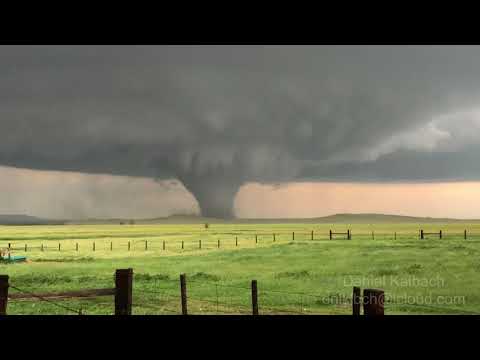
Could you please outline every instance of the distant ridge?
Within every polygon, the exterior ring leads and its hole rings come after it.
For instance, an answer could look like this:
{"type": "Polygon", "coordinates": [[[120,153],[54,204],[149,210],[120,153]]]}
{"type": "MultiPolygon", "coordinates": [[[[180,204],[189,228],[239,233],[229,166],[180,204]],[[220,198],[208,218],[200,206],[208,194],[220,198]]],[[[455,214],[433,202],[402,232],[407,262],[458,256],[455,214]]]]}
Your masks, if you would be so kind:
{"type": "Polygon", "coordinates": [[[224,219],[210,218],[194,215],[171,215],[167,217],[162,217],[146,219],[136,219],[132,218],[130,219],[122,218],[100,219],[71,220],[65,222],[71,224],[124,224],[126,225],[134,223],[135,224],[191,224],[220,223],[224,223],[237,222],[237,219],[229,220],[224,219]]]}
{"type": "Polygon", "coordinates": [[[239,219],[238,221],[266,223],[273,223],[277,222],[288,223],[338,223],[351,224],[355,223],[360,224],[397,223],[451,223],[456,222],[460,223],[465,222],[480,222],[480,219],[461,219],[443,218],[421,217],[417,217],[400,215],[378,214],[353,214],[346,213],[342,214],[336,214],[322,217],[297,219],[239,219]]]}
{"type": "Polygon", "coordinates": [[[51,220],[44,219],[32,216],[20,214],[10,214],[6,215],[0,215],[0,225],[50,225],[63,224],[63,221],[51,220]]]}
{"type": "Polygon", "coordinates": [[[462,219],[442,218],[418,217],[399,215],[377,214],[353,214],[345,213],[313,218],[275,218],[267,219],[263,218],[251,219],[244,218],[226,219],[209,218],[195,215],[172,215],[167,217],[163,217],[148,219],[106,219],[72,220],[66,222],[73,224],[107,224],[118,223],[128,224],[133,221],[136,224],[201,224],[208,223],[212,224],[231,223],[244,224],[253,223],[257,224],[290,223],[337,223],[352,224],[356,223],[360,224],[389,223],[463,223],[480,222],[480,219],[462,219]]]}
{"type": "Polygon", "coordinates": [[[480,222],[480,219],[461,219],[443,218],[421,217],[417,217],[400,215],[378,214],[338,214],[312,219],[317,222],[328,223],[438,223],[461,222],[480,222]]]}

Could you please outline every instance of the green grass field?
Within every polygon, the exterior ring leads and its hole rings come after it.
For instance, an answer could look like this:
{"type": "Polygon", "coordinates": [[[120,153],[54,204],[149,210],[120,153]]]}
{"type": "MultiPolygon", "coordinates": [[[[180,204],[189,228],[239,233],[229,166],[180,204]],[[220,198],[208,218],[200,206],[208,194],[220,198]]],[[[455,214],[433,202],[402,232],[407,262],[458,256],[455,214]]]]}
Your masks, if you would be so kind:
{"type": "MultiPolygon", "coordinates": [[[[12,255],[27,255],[28,263],[0,264],[0,274],[10,275],[10,295],[19,292],[15,288],[30,292],[52,292],[96,288],[113,287],[115,268],[134,268],[133,314],[180,314],[179,273],[187,273],[189,312],[193,314],[250,314],[250,283],[253,278],[258,281],[260,314],[351,314],[352,287],[385,289],[385,314],[480,314],[480,224],[455,222],[443,224],[389,223],[363,224],[258,224],[250,223],[228,224],[211,224],[207,230],[202,224],[118,225],[0,226],[0,247],[5,248],[11,243],[12,255]],[[430,231],[443,230],[443,240],[432,236],[420,241],[418,234],[420,228],[430,231]],[[329,241],[328,230],[343,231],[352,229],[352,241],[340,236],[329,241]],[[463,230],[468,229],[468,240],[463,239],[463,230]]],[[[74,314],[60,305],[89,314],[113,314],[113,296],[88,299],[55,300],[55,302],[10,300],[8,304],[8,314],[74,314]]]]}

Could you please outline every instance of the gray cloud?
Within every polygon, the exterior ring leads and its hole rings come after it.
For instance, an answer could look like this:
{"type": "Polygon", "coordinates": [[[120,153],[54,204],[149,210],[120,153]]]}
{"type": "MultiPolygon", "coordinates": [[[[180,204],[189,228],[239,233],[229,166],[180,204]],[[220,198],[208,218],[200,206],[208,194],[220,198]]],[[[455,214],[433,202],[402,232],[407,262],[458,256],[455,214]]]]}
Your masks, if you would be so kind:
{"type": "Polygon", "coordinates": [[[476,112],[480,102],[480,47],[445,47],[417,46],[408,47],[304,46],[24,46],[1,46],[0,54],[0,164],[27,168],[65,170],[158,178],[178,178],[195,196],[203,213],[210,216],[231,216],[234,196],[245,181],[278,182],[307,179],[390,180],[408,181],[457,178],[480,179],[480,169],[470,162],[479,154],[480,139],[476,112]]]}

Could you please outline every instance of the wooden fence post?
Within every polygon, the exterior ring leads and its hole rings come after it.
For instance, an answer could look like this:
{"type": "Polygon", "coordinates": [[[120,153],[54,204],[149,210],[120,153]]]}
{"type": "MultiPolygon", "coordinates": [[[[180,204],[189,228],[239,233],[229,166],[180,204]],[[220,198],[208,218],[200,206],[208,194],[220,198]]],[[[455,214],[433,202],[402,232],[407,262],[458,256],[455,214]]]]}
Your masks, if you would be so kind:
{"type": "Polygon", "coordinates": [[[258,297],[257,280],[252,280],[251,284],[252,302],[252,315],[258,315],[258,297]]]}
{"type": "Polygon", "coordinates": [[[78,251],[78,243],[76,243],[76,251],[78,251]]]}
{"type": "Polygon", "coordinates": [[[347,239],[350,240],[351,240],[351,232],[349,228],[347,231],[347,239]]]}
{"type": "Polygon", "coordinates": [[[8,291],[9,287],[9,276],[7,275],[0,275],[0,315],[7,315],[8,291]]]}
{"type": "Polygon", "coordinates": [[[131,315],[132,311],[132,291],[133,273],[133,269],[129,268],[130,269],[117,269],[115,275],[115,315],[131,315]]]}
{"type": "Polygon", "coordinates": [[[147,252],[148,248],[148,242],[146,239],[145,244],[145,249],[147,252]]]}
{"type": "Polygon", "coordinates": [[[217,243],[217,247],[220,248],[220,241],[218,238],[217,243]]]}
{"type": "Polygon", "coordinates": [[[424,233],[423,229],[421,230],[420,231],[420,239],[424,239],[424,233]]]}
{"type": "Polygon", "coordinates": [[[0,275],[0,315],[7,315],[8,291],[9,285],[9,276],[7,275],[0,275]]]}
{"type": "Polygon", "coordinates": [[[255,241],[256,245],[258,243],[258,239],[256,234],[255,236],[255,241]]]}
{"type": "Polygon", "coordinates": [[[163,250],[165,250],[165,241],[163,241],[163,250]]]}
{"type": "Polygon", "coordinates": [[[397,235],[395,231],[394,236],[394,240],[398,239],[397,238],[397,235]]]}
{"type": "Polygon", "coordinates": [[[361,303],[360,301],[361,291],[360,287],[353,287],[352,306],[352,315],[356,316],[360,315],[360,309],[361,303]]]}
{"type": "Polygon", "coordinates": [[[374,231],[372,231],[372,240],[376,239],[374,237],[374,231]]]}
{"type": "Polygon", "coordinates": [[[44,250],[44,246],[45,245],[41,244],[41,249],[42,253],[44,250]]]}
{"type": "Polygon", "coordinates": [[[329,239],[332,240],[332,230],[330,230],[329,233],[329,239]]]}
{"type": "Polygon", "coordinates": [[[442,239],[442,230],[440,230],[439,233],[439,238],[442,239]]]}
{"type": "Polygon", "coordinates": [[[184,247],[184,242],[182,239],[181,245],[182,243],[181,248],[183,251],[184,247]]]}
{"type": "Polygon", "coordinates": [[[201,249],[201,240],[199,240],[199,249],[201,249]]]}
{"type": "Polygon", "coordinates": [[[236,237],[236,248],[238,245],[238,237],[236,237]]]}
{"type": "Polygon", "coordinates": [[[25,244],[25,252],[27,252],[27,244],[25,244]]]}
{"type": "Polygon", "coordinates": [[[296,233],[292,232],[292,239],[294,242],[295,238],[295,234],[296,233]]]}
{"type": "Polygon", "coordinates": [[[110,246],[110,250],[113,251],[113,243],[111,240],[110,246]]]}
{"type": "Polygon", "coordinates": [[[181,295],[181,299],[182,315],[188,315],[187,306],[187,297],[186,280],[186,276],[185,274],[181,274],[180,277],[181,295]]]}
{"type": "Polygon", "coordinates": [[[61,251],[61,245],[59,242],[58,246],[58,250],[61,251]]]}
{"type": "Polygon", "coordinates": [[[466,241],[467,237],[467,230],[464,230],[464,238],[466,241]]]}
{"type": "Polygon", "coordinates": [[[384,315],[384,291],[375,289],[364,289],[363,294],[363,301],[364,315],[369,316],[379,316],[384,315]]]}
{"type": "Polygon", "coordinates": [[[313,229],[311,232],[311,240],[313,240],[313,229]]]}
{"type": "Polygon", "coordinates": [[[128,241],[128,251],[130,251],[131,245],[130,241],[128,241]]]}
{"type": "Polygon", "coordinates": [[[276,240],[275,234],[273,234],[273,242],[277,241],[276,240]]]}

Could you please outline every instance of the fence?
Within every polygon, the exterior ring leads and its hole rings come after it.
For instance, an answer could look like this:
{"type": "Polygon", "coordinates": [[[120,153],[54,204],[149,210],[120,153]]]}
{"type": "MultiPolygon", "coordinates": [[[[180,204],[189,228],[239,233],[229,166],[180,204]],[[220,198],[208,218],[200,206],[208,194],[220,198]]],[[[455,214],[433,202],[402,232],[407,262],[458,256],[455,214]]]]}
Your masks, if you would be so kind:
{"type": "MultiPolygon", "coordinates": [[[[381,233],[372,231],[371,233],[357,232],[354,237],[350,229],[349,229],[345,232],[331,230],[327,233],[316,232],[312,230],[307,232],[295,232],[289,233],[285,232],[267,233],[257,233],[250,235],[239,233],[231,233],[219,234],[222,238],[213,239],[175,240],[129,240],[123,243],[110,241],[106,242],[97,240],[90,243],[82,242],[82,243],[65,240],[61,242],[48,241],[47,244],[35,242],[35,245],[24,243],[13,239],[2,247],[6,251],[16,251],[26,253],[34,251],[47,252],[63,252],[106,251],[113,252],[117,250],[126,251],[152,251],[156,250],[171,251],[206,250],[251,246],[255,247],[264,244],[279,244],[283,242],[306,241],[343,240],[341,239],[352,240],[380,239],[389,240],[428,239],[430,235],[442,240],[453,239],[476,240],[480,239],[480,234],[475,234],[466,230],[461,233],[446,233],[442,230],[430,232],[420,229],[417,234],[401,232],[388,232],[381,233]]],[[[190,232],[182,235],[191,236],[190,232]]]]}
{"type": "Polygon", "coordinates": [[[17,301],[37,299],[41,301],[51,303],[68,311],[79,315],[83,314],[82,310],[63,305],[55,300],[78,298],[87,298],[103,296],[114,296],[114,303],[115,315],[131,315],[132,303],[132,291],[133,269],[118,269],[115,273],[115,288],[92,289],[88,289],[56,293],[34,293],[17,287],[9,283],[9,275],[0,275],[0,315],[7,315],[7,305],[9,300],[17,301]],[[18,293],[9,294],[9,288],[15,289],[18,293]]]}
{"type": "MultiPolygon", "coordinates": [[[[329,239],[331,240],[333,239],[333,235],[345,235],[347,239],[347,240],[351,240],[351,230],[349,229],[348,228],[347,232],[332,232],[332,230],[329,231],[329,239]]],[[[312,240],[313,238],[313,231],[312,233],[312,240]]]]}
{"type": "MultiPolygon", "coordinates": [[[[92,314],[142,315],[151,314],[197,315],[202,314],[257,315],[299,315],[322,314],[345,314],[360,315],[363,307],[363,315],[383,315],[385,304],[389,309],[388,313],[409,314],[479,314],[478,309],[469,309],[465,302],[455,305],[436,302],[420,302],[402,298],[402,294],[393,292],[387,297],[382,290],[364,289],[362,296],[360,287],[354,287],[351,295],[342,291],[338,293],[325,291],[324,295],[265,288],[260,282],[253,280],[243,286],[221,283],[217,280],[209,280],[207,274],[197,273],[188,275],[182,274],[179,279],[166,278],[162,275],[138,274],[134,276],[133,271],[128,269],[115,271],[115,288],[89,289],[48,293],[30,289],[26,290],[24,285],[17,286],[14,281],[11,285],[6,275],[0,276],[0,314],[7,314],[7,303],[16,307],[11,312],[15,314],[32,313],[30,306],[37,304],[35,311],[42,314],[50,313],[87,315],[92,314]],[[106,296],[115,296],[115,301],[101,302],[106,296]]],[[[411,293],[412,298],[420,294],[411,293]]],[[[100,278],[99,283],[105,283],[100,278]]]]}
{"type": "MultiPolygon", "coordinates": [[[[0,275],[0,315],[7,315],[7,305],[9,301],[29,301],[36,300],[50,303],[63,309],[70,313],[81,315],[87,315],[81,309],[77,309],[59,302],[61,300],[76,298],[88,298],[114,295],[114,315],[132,315],[133,299],[133,269],[120,269],[115,271],[115,288],[88,289],[56,293],[34,293],[10,284],[8,275],[0,275]],[[16,293],[9,294],[9,288],[16,290],[16,293]]],[[[263,309],[260,299],[273,292],[278,296],[283,296],[290,293],[279,291],[263,291],[259,289],[257,280],[252,280],[249,288],[215,284],[217,296],[217,301],[189,296],[187,276],[181,273],[179,282],[180,290],[178,296],[170,296],[181,306],[174,310],[164,308],[162,312],[166,313],[187,315],[193,313],[189,311],[189,305],[207,304],[216,308],[215,313],[249,314],[253,315],[268,314],[307,314],[301,311],[288,311],[272,308],[267,305],[263,309]],[[231,304],[229,309],[218,301],[218,286],[240,289],[249,291],[249,309],[244,304],[231,304]],[[232,305],[236,308],[232,311],[232,305]]],[[[354,287],[352,298],[352,315],[360,315],[360,307],[363,303],[364,315],[384,315],[384,295],[383,290],[365,289],[361,298],[360,295],[360,288],[354,287]]],[[[137,289],[138,294],[152,293],[157,294],[165,294],[165,288],[159,287],[153,290],[137,289]]],[[[158,301],[157,306],[144,303],[137,305],[142,307],[158,310],[158,306],[164,306],[166,302],[158,301]]],[[[195,279],[191,282],[195,284],[195,279]]],[[[304,296],[309,294],[301,294],[304,296]]]]}
{"type": "MultiPolygon", "coordinates": [[[[422,228],[420,231],[420,239],[424,239],[425,237],[425,235],[434,235],[439,237],[439,239],[442,239],[442,230],[439,230],[439,232],[425,232],[422,228]]],[[[464,233],[464,237],[466,240],[466,229],[464,233]]]]}

